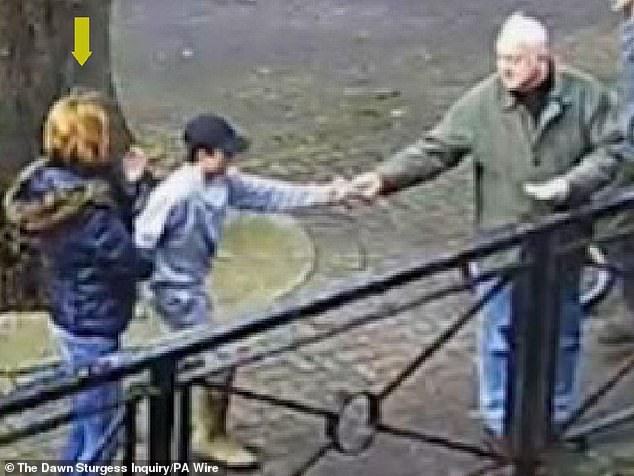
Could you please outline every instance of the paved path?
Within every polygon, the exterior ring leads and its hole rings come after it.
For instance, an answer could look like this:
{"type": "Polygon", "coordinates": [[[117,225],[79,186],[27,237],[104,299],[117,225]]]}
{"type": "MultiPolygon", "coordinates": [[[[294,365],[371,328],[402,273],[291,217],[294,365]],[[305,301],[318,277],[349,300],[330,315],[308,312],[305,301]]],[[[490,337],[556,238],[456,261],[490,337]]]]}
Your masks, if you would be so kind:
{"type": "MultiPolygon", "coordinates": [[[[362,171],[430,125],[457,96],[491,68],[490,47],[497,23],[516,7],[539,14],[553,27],[560,52],[605,79],[614,76],[614,22],[603,2],[555,2],[484,0],[468,3],[455,0],[360,0],[353,3],[342,0],[272,0],[262,1],[204,0],[140,0],[120,3],[114,36],[123,102],[133,125],[146,134],[172,132],[192,111],[211,108],[225,112],[247,127],[255,139],[254,156],[246,167],[283,177],[313,180],[327,178],[334,171],[347,174],[362,171]]],[[[238,383],[261,392],[335,408],[339,391],[376,390],[388,382],[470,302],[470,295],[460,295],[392,318],[240,371],[238,383]]],[[[468,237],[472,198],[469,168],[462,168],[432,184],[397,195],[387,206],[353,211],[351,218],[312,215],[302,219],[317,244],[318,268],[307,288],[320,289],[334,278],[377,266],[388,266],[391,257],[435,253],[459,246],[468,237]]],[[[478,427],[468,416],[474,401],[474,321],[389,399],[385,408],[385,421],[407,428],[436,432],[478,442],[478,427]]],[[[256,402],[237,400],[230,417],[235,433],[260,449],[266,463],[262,475],[279,476],[290,474],[324,441],[322,422],[256,402]]],[[[383,436],[362,456],[353,459],[330,453],[309,475],[376,476],[463,475],[482,464],[472,457],[413,442],[383,436]]],[[[424,288],[440,285],[457,276],[444,275],[292,329],[262,340],[258,345],[265,346],[326,328],[385,302],[403,302],[424,288]]],[[[618,441],[593,445],[589,460],[581,460],[591,475],[604,474],[602,467],[613,463],[616,450],[625,461],[633,452],[618,441]]],[[[589,334],[585,390],[592,388],[591,381],[599,380],[615,365],[589,334]]],[[[604,405],[603,410],[631,403],[632,381],[604,405]]],[[[601,321],[588,321],[588,330],[599,326],[601,321]]],[[[619,312],[617,302],[603,312],[619,312]]]]}

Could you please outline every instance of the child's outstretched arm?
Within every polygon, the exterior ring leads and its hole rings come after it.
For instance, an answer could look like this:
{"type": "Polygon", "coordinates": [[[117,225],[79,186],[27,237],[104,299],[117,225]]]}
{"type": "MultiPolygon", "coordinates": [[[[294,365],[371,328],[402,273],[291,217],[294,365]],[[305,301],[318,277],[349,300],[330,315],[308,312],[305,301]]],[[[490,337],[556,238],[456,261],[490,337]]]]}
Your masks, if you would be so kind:
{"type": "Polygon", "coordinates": [[[279,180],[243,173],[236,170],[230,170],[227,175],[229,183],[229,204],[237,208],[264,211],[280,211],[303,207],[337,204],[345,200],[349,189],[347,180],[337,179],[325,184],[295,184],[279,180]]]}

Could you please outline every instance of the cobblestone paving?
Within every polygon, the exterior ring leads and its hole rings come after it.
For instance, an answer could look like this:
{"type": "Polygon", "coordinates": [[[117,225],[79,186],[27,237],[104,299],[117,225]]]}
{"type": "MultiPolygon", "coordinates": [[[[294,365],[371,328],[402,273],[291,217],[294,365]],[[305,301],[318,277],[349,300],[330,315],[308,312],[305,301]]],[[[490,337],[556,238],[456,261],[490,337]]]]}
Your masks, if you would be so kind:
{"type": "MultiPolygon", "coordinates": [[[[239,370],[237,384],[261,393],[299,401],[330,409],[337,409],[341,392],[378,391],[394,378],[418,353],[473,301],[467,292],[425,305],[341,335],[239,370]]],[[[393,426],[449,436],[466,442],[479,443],[480,434],[477,422],[470,418],[475,403],[475,333],[478,325],[475,319],[387,399],[383,408],[383,420],[393,426]]],[[[403,232],[398,211],[387,209],[362,209],[353,212],[353,219],[343,217],[336,212],[299,217],[316,243],[317,265],[311,279],[299,294],[308,294],[331,285],[333,281],[367,268],[389,268],[394,263],[378,254],[386,243],[398,243],[401,259],[407,253],[418,256],[427,241],[433,243],[450,242],[457,247],[461,240],[457,233],[451,236],[436,232],[427,220],[406,224],[413,229],[403,232]]],[[[259,450],[265,464],[259,474],[270,476],[292,475],[325,441],[323,420],[255,401],[235,397],[231,415],[232,430],[242,439],[259,450]]],[[[483,465],[476,458],[418,442],[382,435],[377,438],[369,450],[357,458],[330,453],[310,471],[310,475],[420,475],[420,468],[429,468],[432,475],[463,475],[483,465]]],[[[420,294],[458,279],[458,273],[450,272],[422,281],[311,320],[273,331],[249,342],[251,349],[260,350],[283,345],[297,338],[324,331],[386,304],[407,302],[420,294]]],[[[602,474],[616,462],[623,467],[630,455],[629,437],[615,435],[597,440],[585,455],[572,458],[588,474],[602,474]]],[[[594,331],[603,321],[595,319],[587,321],[588,353],[584,390],[589,391],[615,366],[615,356],[594,345],[594,331]]],[[[15,454],[23,457],[57,453],[55,438],[35,437],[19,447],[15,454]]],[[[629,404],[631,393],[621,388],[595,411],[595,415],[629,404]]],[[[437,185],[442,188],[464,179],[459,172],[437,185]]],[[[613,299],[604,306],[604,312],[618,312],[619,300],[613,299]]],[[[415,191],[398,198],[403,202],[416,197],[415,191]]],[[[454,230],[467,227],[456,219],[454,230]]],[[[623,388],[632,390],[634,384],[631,380],[623,388]]],[[[36,419],[46,412],[39,412],[30,418],[36,419]]],[[[422,207],[411,200],[409,207],[422,207]]],[[[423,210],[414,216],[426,217],[423,210]]],[[[435,254],[428,246],[424,253],[435,254]]],[[[1,456],[12,456],[10,451],[1,456]]]]}
{"type": "MultiPolygon", "coordinates": [[[[558,47],[566,57],[609,80],[614,76],[614,22],[603,2],[474,2],[468,5],[456,0],[394,0],[387,15],[382,1],[355,1],[355,11],[341,1],[318,2],[270,0],[271,9],[260,13],[284,18],[282,35],[259,16],[251,16],[249,8],[262,8],[265,2],[195,1],[196,25],[216,24],[192,33],[184,2],[161,1],[174,9],[155,21],[138,24],[145,11],[160,11],[157,0],[138,0],[117,32],[130,55],[131,74],[144,79],[151,70],[156,82],[124,80],[126,108],[134,116],[135,122],[174,128],[190,111],[211,105],[236,117],[252,131],[257,143],[254,152],[271,159],[251,162],[251,168],[280,176],[313,180],[329,177],[333,171],[349,174],[363,170],[432,123],[461,92],[491,68],[485,53],[498,22],[514,8],[524,7],[543,16],[554,29],[558,47]],[[386,89],[396,96],[358,104],[341,93],[344,88],[386,89]],[[235,36],[225,50],[215,34],[225,39],[225,26],[230,25],[235,36]],[[135,48],[153,52],[154,66],[141,62],[135,48]],[[209,51],[190,49],[187,57],[180,54],[195,43],[209,45],[209,51]]],[[[458,247],[469,234],[472,198],[469,169],[465,167],[427,186],[399,194],[384,206],[350,211],[352,219],[336,214],[300,217],[317,245],[317,268],[304,292],[310,293],[356,271],[389,265],[395,257],[430,255],[458,247]]],[[[240,370],[237,383],[257,391],[335,409],[340,391],[378,390],[388,382],[470,302],[470,295],[461,294],[240,370]]],[[[474,403],[474,337],[478,325],[474,320],[387,400],[383,419],[396,426],[439,433],[478,443],[478,426],[469,416],[474,403]]],[[[261,403],[236,398],[230,415],[232,428],[244,441],[257,447],[263,456],[262,476],[290,476],[324,441],[323,421],[261,403]]],[[[308,473],[312,476],[453,476],[464,475],[483,463],[469,456],[390,436],[379,436],[368,451],[355,459],[331,453],[308,473]]],[[[589,452],[562,460],[560,476],[633,474],[631,434],[612,434],[592,442],[589,452]]],[[[446,274],[269,335],[253,343],[253,348],[271,347],[298,336],[321,332],[383,303],[408,301],[420,291],[458,278],[456,274],[446,274]]],[[[589,391],[619,361],[594,344],[594,331],[603,321],[590,319],[583,391],[589,391]]],[[[596,409],[595,414],[631,404],[632,378],[596,409]]],[[[21,456],[28,456],[33,447],[54,454],[50,437],[39,437],[21,447],[21,456]]],[[[601,315],[621,312],[618,302],[605,305],[601,315]]]]}
{"type": "MultiPolygon", "coordinates": [[[[269,394],[336,408],[336,395],[341,391],[379,390],[473,301],[467,293],[427,305],[287,355],[268,363],[241,370],[240,379],[245,385],[269,394]]],[[[384,418],[391,425],[449,436],[479,444],[480,433],[477,422],[470,418],[473,413],[475,398],[475,334],[478,320],[474,320],[385,401],[384,418]]],[[[254,402],[241,401],[234,408],[235,430],[247,441],[261,448],[267,462],[262,475],[289,474],[311,455],[323,440],[323,425],[311,419],[254,402]]],[[[332,454],[308,474],[420,475],[420,468],[434,468],[430,474],[447,475],[467,474],[483,465],[475,458],[416,442],[382,435],[367,454],[358,459],[332,454]]],[[[585,457],[578,455],[572,458],[576,465],[586,469],[581,474],[604,474],[617,457],[622,465],[631,446],[622,434],[620,441],[597,443],[585,457]]],[[[601,321],[589,320],[587,324],[587,350],[583,390],[594,388],[615,364],[594,342],[595,329],[601,326],[601,321]]],[[[393,291],[379,300],[384,303],[408,301],[423,289],[430,289],[456,279],[458,274],[447,274],[393,291]]],[[[331,323],[372,309],[376,302],[347,308],[334,316],[296,326],[296,335],[325,329],[331,323]]],[[[596,415],[627,404],[633,383],[630,378],[592,414],[596,415]]],[[[307,224],[323,244],[338,233],[331,224],[325,228],[313,222],[307,224]]],[[[374,227],[387,218],[378,212],[372,218],[374,227]]],[[[606,312],[614,312],[615,304],[607,305],[606,312]]],[[[326,261],[328,251],[320,256],[326,261]]]]}

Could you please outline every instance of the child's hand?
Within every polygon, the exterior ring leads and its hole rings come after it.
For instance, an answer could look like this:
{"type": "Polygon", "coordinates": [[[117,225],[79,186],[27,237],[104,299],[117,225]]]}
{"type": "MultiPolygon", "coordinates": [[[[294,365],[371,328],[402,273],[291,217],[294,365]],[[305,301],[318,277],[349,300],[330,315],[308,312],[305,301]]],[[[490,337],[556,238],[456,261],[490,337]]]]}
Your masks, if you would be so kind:
{"type": "Polygon", "coordinates": [[[143,176],[148,164],[148,158],[144,151],[138,147],[132,146],[123,157],[122,164],[123,171],[125,178],[128,182],[135,183],[143,176]]]}
{"type": "Polygon", "coordinates": [[[351,182],[345,178],[340,176],[336,176],[329,184],[330,190],[330,202],[334,204],[344,204],[349,200],[352,189],[351,186],[351,182]]]}
{"type": "Polygon", "coordinates": [[[374,172],[368,172],[354,177],[351,183],[352,190],[351,191],[351,197],[368,202],[374,202],[375,200],[380,194],[383,188],[383,180],[381,176],[374,172]]]}

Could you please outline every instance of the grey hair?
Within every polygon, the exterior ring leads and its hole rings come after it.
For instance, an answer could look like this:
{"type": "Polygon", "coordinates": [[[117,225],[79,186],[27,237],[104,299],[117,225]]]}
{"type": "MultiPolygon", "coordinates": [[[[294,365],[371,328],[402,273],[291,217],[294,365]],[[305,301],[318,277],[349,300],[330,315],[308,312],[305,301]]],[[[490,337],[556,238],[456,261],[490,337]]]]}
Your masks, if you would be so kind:
{"type": "Polygon", "coordinates": [[[497,45],[499,49],[502,45],[523,46],[537,50],[542,53],[547,53],[549,49],[549,36],[548,31],[544,24],[536,18],[528,16],[521,12],[515,12],[506,19],[500,29],[497,40],[497,45]]]}

